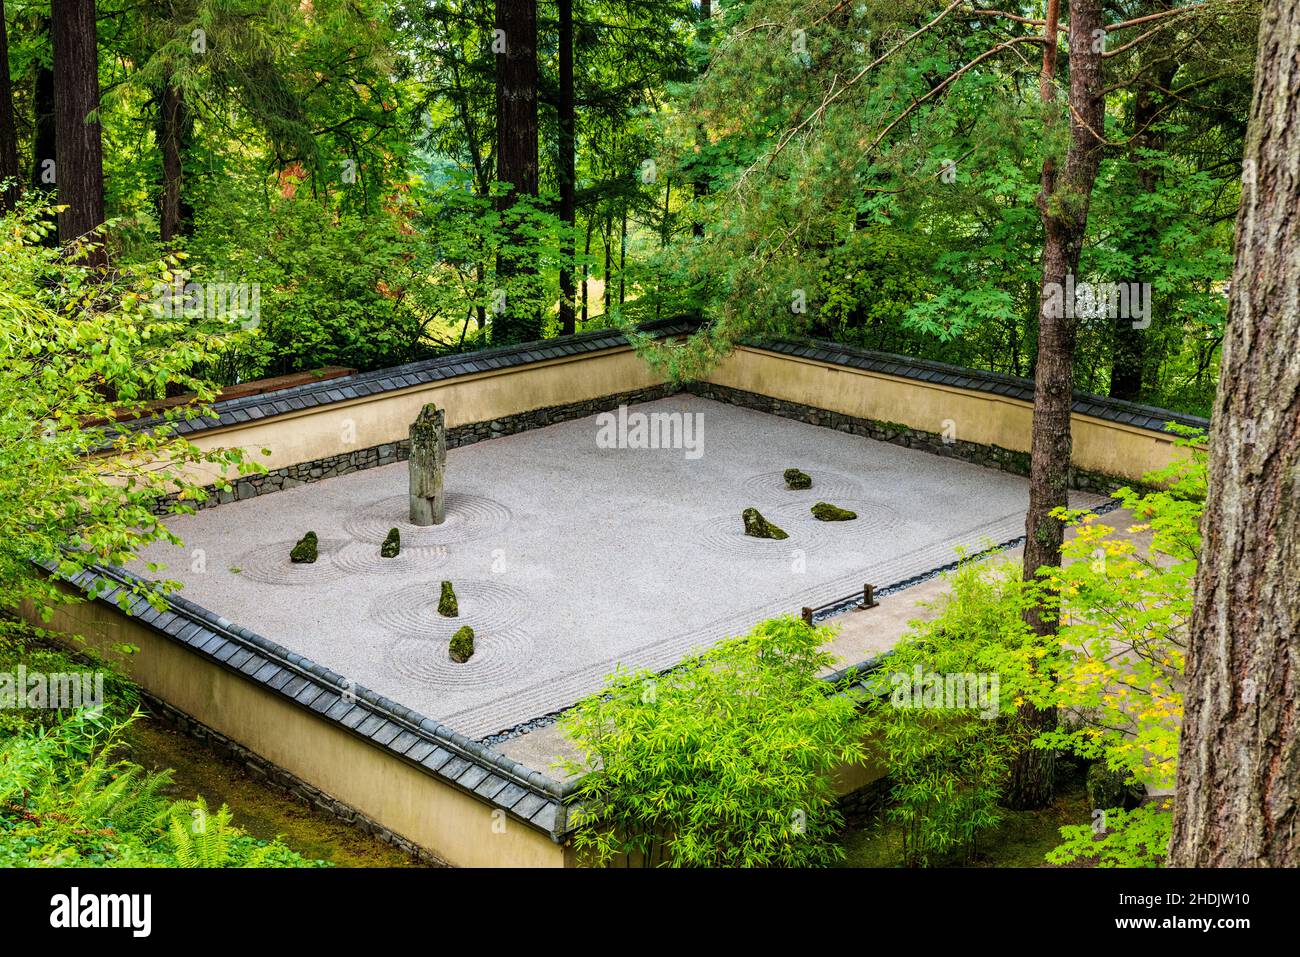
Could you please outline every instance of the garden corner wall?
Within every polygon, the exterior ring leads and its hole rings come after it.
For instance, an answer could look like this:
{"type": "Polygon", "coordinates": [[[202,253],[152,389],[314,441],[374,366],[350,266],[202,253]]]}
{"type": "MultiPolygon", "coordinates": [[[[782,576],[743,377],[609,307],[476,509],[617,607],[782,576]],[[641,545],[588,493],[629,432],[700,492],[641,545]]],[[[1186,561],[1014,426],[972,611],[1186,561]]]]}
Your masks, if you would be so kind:
{"type": "MultiPolygon", "coordinates": [[[[741,345],[708,376],[706,383],[692,391],[837,428],[1027,474],[1032,424],[1033,384],[1027,380],[866,352],[825,343],[806,344],[741,345]]],[[[1133,403],[1077,395],[1072,419],[1073,465],[1079,487],[1108,492],[1122,482],[1141,482],[1146,473],[1163,468],[1184,454],[1163,427],[1168,422],[1208,429],[1208,421],[1133,403]]]]}
{"type": "MultiPolygon", "coordinates": [[[[330,401],[203,429],[189,436],[200,449],[242,448],[249,458],[273,472],[283,471],[293,481],[308,481],[398,460],[396,446],[407,441],[410,424],[427,402],[446,410],[449,447],[597,412],[611,396],[635,402],[656,396],[663,384],[627,346],[605,350],[542,358],[529,364],[475,370],[471,362],[462,373],[425,382],[408,373],[375,382],[397,386],[354,395],[345,383],[319,391],[330,401]],[[539,410],[555,410],[551,416],[528,415],[539,410]]],[[[207,486],[218,476],[212,466],[195,466],[189,476],[207,486]]]]}
{"type": "MultiPolygon", "coordinates": [[[[101,652],[126,643],[140,649],[124,661],[131,676],[187,729],[221,746],[292,792],[426,859],[462,865],[573,866],[565,802],[573,786],[562,784],[395,702],[390,701],[180,596],[169,597],[161,610],[131,594],[132,579],[119,569],[95,569],[67,586],[87,590],[97,576],[111,583],[107,595],[61,609],[51,627],[82,636],[101,652]]],[[[213,417],[182,421],[174,428],[202,449],[243,448],[268,474],[233,479],[233,488],[213,492],[205,508],[404,459],[409,454],[408,425],[428,401],[446,410],[449,448],[581,417],[680,391],[651,371],[619,332],[597,331],[543,342],[472,353],[234,398],[216,404],[213,417]]],[[[1022,474],[1027,471],[1034,384],[1023,380],[819,343],[742,344],[704,380],[684,387],[694,394],[1022,474]]],[[[1074,403],[1074,485],[1105,492],[1164,466],[1181,454],[1162,425],[1170,420],[1204,428],[1208,422],[1138,405],[1079,395],[1074,403]]],[[[879,768],[847,768],[836,775],[836,793],[851,793],[880,776],[879,768]]],[[[697,328],[692,322],[672,321],[646,327],[660,337],[681,337],[697,328]]],[[[218,476],[196,469],[191,476],[207,485],[218,476]]]]}

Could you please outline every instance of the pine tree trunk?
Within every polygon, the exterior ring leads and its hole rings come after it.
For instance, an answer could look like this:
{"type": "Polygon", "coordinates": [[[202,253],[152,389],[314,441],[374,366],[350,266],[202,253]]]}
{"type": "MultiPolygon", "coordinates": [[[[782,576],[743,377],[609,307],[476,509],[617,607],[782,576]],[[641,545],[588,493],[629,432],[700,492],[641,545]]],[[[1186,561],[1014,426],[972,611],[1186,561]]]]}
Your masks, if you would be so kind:
{"type": "MultiPolygon", "coordinates": [[[[497,178],[511,187],[499,200],[499,210],[510,209],[520,196],[538,196],[537,32],[536,23],[536,0],[496,0],[495,25],[505,46],[496,60],[497,178]]],[[[515,305],[508,299],[505,313],[494,320],[493,341],[497,343],[531,341],[541,336],[541,317],[534,308],[515,305]]],[[[535,273],[537,266],[519,251],[523,238],[511,235],[498,263],[498,275],[502,282],[517,275],[535,273]]]]}
{"type": "MultiPolygon", "coordinates": [[[[709,184],[707,175],[702,170],[696,172],[693,178],[693,194],[698,201],[709,193],[709,184]]],[[[707,40],[707,28],[703,25],[708,23],[712,16],[711,0],[701,0],[699,12],[700,24],[700,34],[707,40]]],[[[708,146],[708,137],[704,126],[702,122],[696,124],[695,133],[696,146],[702,157],[704,151],[708,146]]],[[[692,226],[692,234],[697,238],[704,237],[704,223],[696,221],[692,226]]]]}
{"type": "Polygon", "coordinates": [[[0,184],[5,184],[0,190],[0,213],[11,210],[16,206],[20,193],[20,175],[18,155],[18,142],[9,69],[8,41],[3,0],[0,0],[0,184]]]}
{"type": "MultiPolygon", "coordinates": [[[[1029,500],[1023,561],[1025,579],[1034,579],[1040,568],[1059,566],[1065,526],[1050,512],[1068,505],[1073,389],[1073,368],[1076,327],[1071,303],[1066,298],[1067,279],[1076,270],[1085,231],[1092,189],[1100,163],[1103,142],[1098,138],[1104,119],[1101,48],[1092,39],[1101,22],[1100,0],[1069,0],[1069,91],[1070,137],[1064,170],[1058,170],[1052,156],[1044,162],[1038,202],[1045,230],[1029,485],[1029,500]]],[[[1007,802],[1014,808],[1040,808],[1051,800],[1054,786],[1054,757],[1053,752],[1024,746],[1013,764],[1007,802]]],[[[1024,705],[1019,714],[1029,735],[1056,727],[1056,710],[1024,705]]],[[[1041,637],[1055,635],[1058,623],[1054,614],[1035,608],[1026,615],[1027,622],[1041,637]]],[[[1049,107],[1053,99],[1045,78],[1042,98],[1049,107]]],[[[1052,73],[1045,57],[1045,77],[1052,73]]]]}
{"type": "Polygon", "coordinates": [[[560,295],[559,315],[562,334],[575,333],[575,286],[573,270],[573,261],[575,257],[575,240],[571,232],[575,225],[576,206],[575,201],[576,178],[575,163],[576,110],[574,89],[573,0],[558,0],[559,64],[559,100],[558,173],[560,192],[560,217],[563,224],[570,232],[563,244],[563,256],[559,273],[560,295]]]}
{"type": "Polygon", "coordinates": [[[183,179],[182,145],[185,107],[181,91],[167,82],[162,89],[159,99],[159,137],[162,154],[162,188],[160,198],[160,239],[164,246],[170,245],[183,231],[182,195],[183,179]]]}
{"type": "Polygon", "coordinates": [[[1268,0],[1261,23],[1252,112],[1247,136],[1228,323],[1209,445],[1209,492],[1202,524],[1203,542],[1195,586],[1170,862],[1174,866],[1300,866],[1300,426],[1300,190],[1300,0],[1268,0]]]}
{"type": "MultiPolygon", "coordinates": [[[[1170,88],[1178,64],[1162,62],[1151,68],[1151,76],[1144,75],[1134,95],[1132,120],[1133,128],[1130,146],[1131,162],[1138,166],[1138,185],[1145,193],[1156,193],[1160,180],[1159,171],[1141,156],[1143,150],[1161,150],[1164,145],[1164,136],[1154,128],[1162,106],[1162,91],[1170,88]]],[[[1111,319],[1114,338],[1112,345],[1112,363],[1108,395],[1113,398],[1136,401],[1141,398],[1146,360],[1146,342],[1151,333],[1150,328],[1135,328],[1131,318],[1122,316],[1111,319]]],[[[1148,216],[1134,231],[1134,260],[1150,252],[1158,240],[1158,225],[1148,216]]],[[[1127,280],[1132,283],[1150,282],[1150,276],[1134,275],[1127,280]]]]}
{"type": "Polygon", "coordinates": [[[608,316],[611,311],[612,285],[611,271],[612,267],[612,217],[607,213],[604,233],[603,304],[603,315],[608,316]]]}
{"type": "Polygon", "coordinates": [[[589,293],[591,244],[594,225],[594,217],[587,215],[584,251],[584,260],[582,266],[581,295],[581,323],[585,326],[589,317],[589,293]]]}
{"type": "MultiPolygon", "coordinates": [[[[37,63],[32,93],[33,97],[33,144],[31,181],[32,191],[54,192],[53,168],[56,158],[55,106],[54,99],[54,75],[51,68],[37,63]]],[[[45,33],[48,35],[48,22],[45,33]]]]}
{"type": "MultiPolygon", "coordinates": [[[[59,214],[59,239],[65,246],[91,233],[105,222],[105,206],[100,123],[97,118],[99,99],[95,0],[51,0],[51,19],[55,76],[56,164],[55,172],[59,203],[67,208],[59,214]]],[[[94,266],[107,264],[107,250],[102,239],[95,239],[95,247],[82,260],[94,266]]]]}

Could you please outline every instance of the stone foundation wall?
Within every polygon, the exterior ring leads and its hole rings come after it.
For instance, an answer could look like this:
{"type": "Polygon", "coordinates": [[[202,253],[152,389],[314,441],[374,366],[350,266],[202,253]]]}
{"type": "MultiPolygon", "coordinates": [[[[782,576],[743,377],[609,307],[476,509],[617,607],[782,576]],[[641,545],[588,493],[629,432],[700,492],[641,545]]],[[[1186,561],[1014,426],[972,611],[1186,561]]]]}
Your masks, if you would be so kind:
{"type": "MultiPolygon", "coordinates": [[[[404,461],[409,458],[409,438],[398,441],[349,451],[233,480],[229,490],[219,490],[214,486],[206,486],[208,497],[201,503],[189,503],[200,510],[338,476],[404,461]]],[[[477,422],[446,429],[447,447],[451,449],[617,409],[619,405],[647,402],[672,395],[680,391],[666,384],[568,404],[537,409],[487,421],[477,422]]],[[[156,512],[168,511],[176,496],[167,496],[154,507],[156,512]]]]}
{"type": "MultiPolygon", "coordinates": [[[[653,401],[684,391],[700,397],[924,451],[1023,476],[1029,475],[1029,453],[956,439],[894,423],[867,419],[706,382],[692,382],[680,389],[663,385],[567,404],[534,410],[447,429],[447,444],[450,449],[617,409],[619,405],[653,401]]],[[[409,456],[409,440],[404,440],[353,450],[237,479],[227,491],[207,486],[208,498],[196,508],[207,508],[363,470],[405,461],[409,456]]],[[[1137,484],[1109,475],[1071,468],[1070,487],[1106,496],[1121,486],[1137,484]]],[[[175,498],[170,495],[156,506],[156,511],[167,511],[175,498]]]]}
{"type": "MultiPolygon", "coordinates": [[[[956,458],[986,467],[1025,476],[1029,475],[1030,455],[1026,453],[991,445],[948,439],[941,435],[912,428],[904,425],[861,418],[707,382],[693,382],[684,389],[697,396],[852,434],[910,448],[920,449],[936,455],[956,458]]],[[[1071,468],[1070,487],[1107,496],[1119,487],[1136,484],[1112,476],[1071,468]]]]}

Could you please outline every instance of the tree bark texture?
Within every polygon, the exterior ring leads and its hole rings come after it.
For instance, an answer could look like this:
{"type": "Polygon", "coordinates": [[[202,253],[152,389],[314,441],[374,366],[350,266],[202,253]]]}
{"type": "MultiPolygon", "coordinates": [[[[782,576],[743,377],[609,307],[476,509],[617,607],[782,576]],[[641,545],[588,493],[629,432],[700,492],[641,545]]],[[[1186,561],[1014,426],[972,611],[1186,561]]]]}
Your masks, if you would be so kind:
{"type": "MultiPolygon", "coordinates": [[[[101,132],[97,115],[100,104],[97,53],[95,0],[51,0],[51,19],[55,73],[56,181],[59,203],[67,208],[58,215],[59,240],[65,246],[91,233],[105,221],[105,208],[101,132]]],[[[95,246],[82,260],[93,265],[107,264],[107,252],[102,239],[95,239],[95,246]]]]}
{"type": "Polygon", "coordinates": [[[1209,492],[1202,524],[1202,551],[1195,584],[1170,862],[1175,866],[1300,866],[1300,711],[1300,355],[1300,55],[1300,0],[1270,0],[1264,7],[1243,170],[1243,194],[1236,227],[1236,255],[1221,369],[1209,445],[1209,492]]]}

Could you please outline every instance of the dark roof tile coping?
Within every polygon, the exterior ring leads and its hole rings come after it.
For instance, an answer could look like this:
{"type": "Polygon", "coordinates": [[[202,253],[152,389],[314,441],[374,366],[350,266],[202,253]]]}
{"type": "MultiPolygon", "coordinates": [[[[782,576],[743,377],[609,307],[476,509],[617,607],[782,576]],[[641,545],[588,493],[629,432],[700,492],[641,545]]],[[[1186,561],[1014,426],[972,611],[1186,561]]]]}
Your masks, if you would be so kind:
{"type": "MultiPolygon", "coordinates": [[[[235,645],[249,655],[255,654],[297,675],[307,684],[315,685],[319,690],[352,697],[356,703],[365,705],[375,717],[395,723],[399,729],[427,739],[473,765],[495,774],[536,794],[549,804],[564,799],[573,789],[572,785],[559,782],[363,686],[350,684],[345,677],[268,639],[234,623],[178,595],[162,596],[168,611],[177,618],[162,629],[155,625],[150,626],[175,636],[189,625],[197,625],[207,635],[202,640],[185,642],[195,648],[216,638],[235,645]]],[[[97,600],[108,602],[125,590],[142,586],[147,588],[150,583],[121,568],[97,565],[72,578],[72,583],[87,591],[97,577],[114,585],[97,596],[97,600]]],[[[128,613],[144,621],[147,610],[154,607],[142,596],[135,596],[128,613]]],[[[55,566],[46,563],[45,570],[56,573],[55,566]]],[[[259,684],[270,685],[267,681],[259,680],[259,684]]]]}
{"type": "MultiPolygon", "coordinates": [[[[212,416],[179,419],[171,423],[176,432],[188,434],[241,423],[259,412],[257,418],[423,385],[455,376],[522,365],[628,345],[628,339],[622,330],[600,329],[563,337],[464,353],[455,353],[432,359],[215,403],[212,416]]],[[[640,332],[662,336],[687,334],[697,328],[697,322],[673,319],[647,323],[637,327],[640,332]]],[[[158,426],[161,419],[139,419],[137,428],[158,426]]]]}
{"type": "MultiPolygon", "coordinates": [[[[190,434],[309,408],[427,384],[460,375],[526,364],[627,345],[628,337],[619,329],[600,329],[552,339],[451,355],[215,403],[214,416],[178,420],[171,424],[177,433],[190,434]]],[[[887,353],[874,352],[823,340],[805,339],[743,339],[742,346],[899,377],[998,395],[1033,402],[1033,380],[887,353]]],[[[1163,433],[1167,422],[1208,430],[1208,419],[1123,400],[1075,392],[1073,412],[1163,433]]],[[[696,319],[668,319],[641,325],[637,331],[662,337],[690,334],[702,326],[696,319]]],[[[141,419],[133,427],[157,426],[161,420],[141,419]]]]}
{"type": "MultiPolygon", "coordinates": [[[[905,378],[942,383],[976,391],[991,392],[1033,402],[1034,380],[1004,374],[965,368],[938,362],[864,350],[821,340],[761,340],[745,339],[742,344],[751,348],[804,357],[905,378]]],[[[1075,391],[1074,412],[1133,425],[1159,432],[1165,431],[1164,424],[1171,421],[1196,428],[1209,429],[1209,419],[1133,402],[1075,391]]]]}

